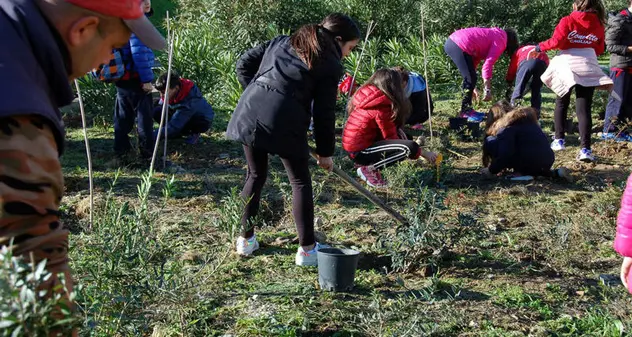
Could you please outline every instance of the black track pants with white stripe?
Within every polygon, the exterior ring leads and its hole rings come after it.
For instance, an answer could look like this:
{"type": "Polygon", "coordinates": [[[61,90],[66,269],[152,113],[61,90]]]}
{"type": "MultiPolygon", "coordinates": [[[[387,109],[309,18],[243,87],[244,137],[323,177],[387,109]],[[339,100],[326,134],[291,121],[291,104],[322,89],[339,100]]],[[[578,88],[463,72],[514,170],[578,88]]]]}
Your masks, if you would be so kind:
{"type": "Polygon", "coordinates": [[[354,158],[355,163],[359,165],[366,166],[373,165],[375,168],[380,169],[397,163],[408,158],[415,159],[419,157],[420,152],[420,148],[418,144],[411,140],[385,140],[377,142],[368,148],[356,154],[354,158]]]}

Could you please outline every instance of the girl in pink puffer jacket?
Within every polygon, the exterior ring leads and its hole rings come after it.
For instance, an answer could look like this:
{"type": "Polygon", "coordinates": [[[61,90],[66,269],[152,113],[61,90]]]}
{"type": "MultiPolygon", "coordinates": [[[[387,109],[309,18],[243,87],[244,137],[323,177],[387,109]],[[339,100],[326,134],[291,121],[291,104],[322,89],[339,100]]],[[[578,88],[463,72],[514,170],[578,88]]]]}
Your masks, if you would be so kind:
{"type": "Polygon", "coordinates": [[[501,55],[506,52],[510,57],[517,50],[519,43],[517,33],[512,29],[473,27],[455,31],[447,40],[444,46],[444,50],[458,68],[463,78],[463,85],[464,95],[459,116],[468,118],[471,122],[482,122],[484,114],[476,113],[472,108],[472,97],[477,94],[476,89],[477,76],[476,70],[480,62],[484,61],[482,69],[482,75],[484,82],[484,101],[491,101],[491,81],[494,65],[501,55]]]}
{"type": "Polygon", "coordinates": [[[625,287],[632,293],[627,280],[632,276],[631,272],[632,262],[632,176],[631,174],[627,181],[627,186],[624,192],[621,203],[621,207],[618,214],[617,221],[617,226],[616,237],[614,243],[614,249],[625,258],[624,259],[621,268],[621,279],[625,287]]]}

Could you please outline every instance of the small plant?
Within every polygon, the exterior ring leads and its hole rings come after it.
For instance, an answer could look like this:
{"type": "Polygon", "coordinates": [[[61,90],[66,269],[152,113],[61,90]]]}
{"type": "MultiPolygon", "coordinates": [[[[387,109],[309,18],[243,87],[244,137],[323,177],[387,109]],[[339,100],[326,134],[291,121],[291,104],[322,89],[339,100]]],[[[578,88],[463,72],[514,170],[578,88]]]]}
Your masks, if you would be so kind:
{"type": "Polygon", "coordinates": [[[41,289],[41,285],[50,280],[53,275],[46,269],[46,259],[38,263],[29,263],[22,257],[14,257],[7,246],[0,248],[0,336],[47,336],[53,333],[59,333],[63,335],[70,335],[72,330],[78,327],[82,321],[73,313],[68,304],[75,299],[75,292],[71,293],[67,299],[64,295],[64,275],[60,274],[61,285],[51,291],[41,289]]]}
{"type": "MultiPolygon", "coordinates": [[[[228,236],[229,241],[233,242],[241,230],[241,221],[243,214],[243,210],[247,203],[241,196],[237,187],[232,187],[229,194],[222,198],[221,202],[222,206],[219,216],[214,219],[213,224],[228,236]]],[[[256,220],[250,225],[254,226],[257,222],[256,220]]]]}

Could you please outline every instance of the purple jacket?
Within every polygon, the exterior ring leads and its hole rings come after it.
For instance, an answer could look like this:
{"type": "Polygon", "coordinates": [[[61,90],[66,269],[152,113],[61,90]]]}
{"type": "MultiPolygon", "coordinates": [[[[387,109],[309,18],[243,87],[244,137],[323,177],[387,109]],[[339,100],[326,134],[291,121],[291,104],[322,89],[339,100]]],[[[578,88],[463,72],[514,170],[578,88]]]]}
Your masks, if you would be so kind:
{"type": "Polygon", "coordinates": [[[623,256],[628,257],[632,257],[632,176],[631,174],[627,181],[627,185],[621,200],[621,207],[618,214],[616,236],[614,243],[614,249],[623,256]]]}
{"type": "Polygon", "coordinates": [[[482,70],[482,77],[486,80],[492,78],[493,68],[495,63],[505,50],[507,45],[507,36],[505,30],[498,28],[491,28],[473,27],[455,31],[449,38],[454,42],[466,53],[472,56],[475,69],[483,59],[484,63],[482,70]]]}

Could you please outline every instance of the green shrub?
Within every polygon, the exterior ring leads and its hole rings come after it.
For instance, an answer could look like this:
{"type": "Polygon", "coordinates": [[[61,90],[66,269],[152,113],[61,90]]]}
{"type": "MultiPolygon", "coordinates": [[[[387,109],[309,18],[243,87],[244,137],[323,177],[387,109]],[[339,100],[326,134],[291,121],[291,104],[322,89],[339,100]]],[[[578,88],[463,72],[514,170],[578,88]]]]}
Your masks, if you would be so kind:
{"type": "MultiPolygon", "coordinates": [[[[25,336],[47,336],[53,331],[67,335],[80,324],[80,319],[73,314],[68,306],[67,301],[56,288],[54,294],[48,294],[47,290],[38,290],[39,286],[53,276],[46,269],[46,259],[37,264],[29,263],[22,257],[13,257],[8,247],[1,247],[0,252],[0,336],[14,337],[25,336]]],[[[71,301],[75,296],[74,291],[70,296],[71,301]]],[[[63,285],[63,273],[60,277],[63,285]]]]}

